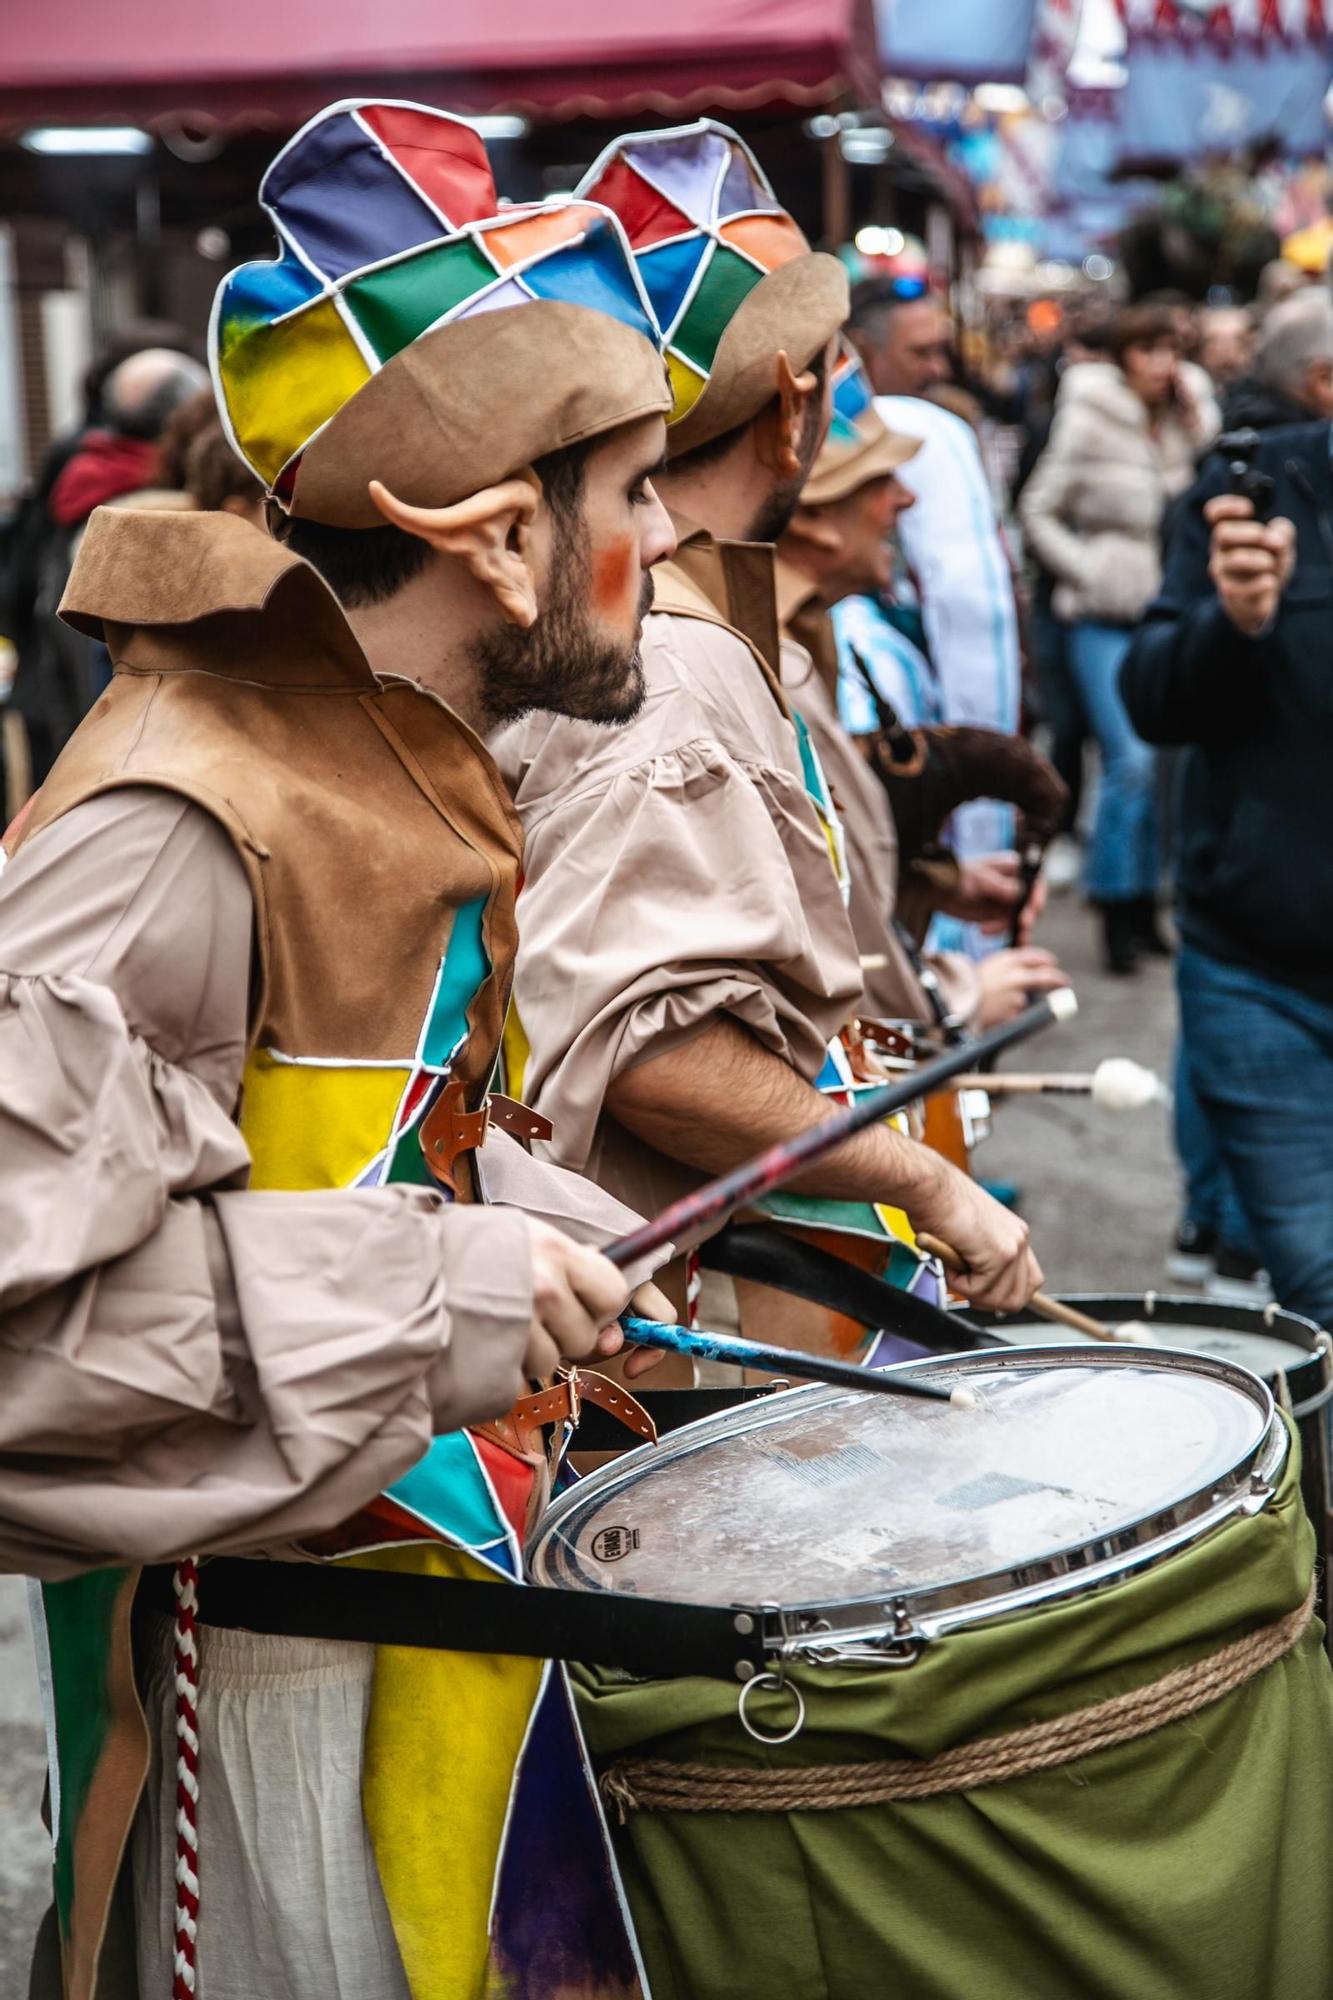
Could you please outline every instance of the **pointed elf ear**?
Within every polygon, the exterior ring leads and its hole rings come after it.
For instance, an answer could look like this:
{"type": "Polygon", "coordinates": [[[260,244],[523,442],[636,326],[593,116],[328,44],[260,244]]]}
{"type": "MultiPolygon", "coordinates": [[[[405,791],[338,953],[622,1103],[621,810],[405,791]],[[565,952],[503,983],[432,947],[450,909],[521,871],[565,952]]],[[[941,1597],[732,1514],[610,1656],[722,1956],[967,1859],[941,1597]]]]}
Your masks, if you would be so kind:
{"type": "Polygon", "coordinates": [[[761,461],[784,480],[797,477],[802,469],[798,446],[807,402],[818,386],[818,377],[808,369],[798,376],[794,373],[786,351],[779,351],[776,361],[778,407],[771,437],[757,439],[761,461]]]}
{"type": "Polygon", "coordinates": [[[826,517],[825,511],[820,508],[801,505],[798,509],[784,534],[827,556],[835,557],[843,551],[844,538],[826,517]]]}
{"type": "Polygon", "coordinates": [[[499,484],[485,489],[452,506],[430,509],[402,502],[378,480],[369,481],[369,494],[376,507],[392,525],[421,539],[438,552],[463,563],[483,587],[490,591],[507,621],[529,630],[538,617],[536,582],[528,560],[531,526],[541,498],[541,483],[535,472],[525,471],[499,484]]]}

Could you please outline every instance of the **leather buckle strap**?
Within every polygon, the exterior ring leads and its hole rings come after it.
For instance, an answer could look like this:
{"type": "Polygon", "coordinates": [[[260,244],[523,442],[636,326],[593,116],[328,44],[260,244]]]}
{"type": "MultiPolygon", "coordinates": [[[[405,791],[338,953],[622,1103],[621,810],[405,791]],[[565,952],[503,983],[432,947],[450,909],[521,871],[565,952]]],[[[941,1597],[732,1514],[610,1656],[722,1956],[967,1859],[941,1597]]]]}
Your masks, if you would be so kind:
{"type": "Polygon", "coordinates": [[[502,1418],[473,1427],[510,1450],[529,1457],[542,1451],[539,1433],[544,1426],[569,1424],[578,1427],[583,1401],[595,1405],[643,1441],[656,1443],[658,1429],[650,1413],[624,1387],[598,1372],[571,1367],[562,1371],[552,1386],[518,1400],[502,1418]]]}
{"type": "Polygon", "coordinates": [[[491,1123],[522,1140],[548,1140],[554,1131],[550,1120],[512,1099],[497,1095],[488,1096],[474,1112],[465,1109],[463,1084],[456,1080],[447,1083],[421,1124],[421,1150],[432,1175],[453,1194],[457,1193],[454,1166],[459,1155],[480,1148],[491,1123]]]}
{"type": "Polygon", "coordinates": [[[454,1166],[460,1154],[475,1150],[483,1143],[489,1122],[489,1104],[485,1100],[475,1112],[465,1109],[464,1086],[460,1079],[445,1084],[435,1103],[422,1121],[420,1137],[423,1157],[432,1175],[453,1195],[457,1192],[454,1166]]]}

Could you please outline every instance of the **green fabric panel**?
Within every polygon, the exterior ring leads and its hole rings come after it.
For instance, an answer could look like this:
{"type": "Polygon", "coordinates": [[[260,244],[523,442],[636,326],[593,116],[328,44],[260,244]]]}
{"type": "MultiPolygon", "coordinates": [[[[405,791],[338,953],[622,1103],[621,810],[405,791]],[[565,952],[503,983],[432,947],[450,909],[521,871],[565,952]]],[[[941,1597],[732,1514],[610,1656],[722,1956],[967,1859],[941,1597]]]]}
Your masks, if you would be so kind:
{"type": "Polygon", "coordinates": [[[436,985],[422,1041],[421,1059],[427,1066],[443,1068],[450,1060],[467,1030],[467,1013],[491,969],[482,936],[487,900],[484,895],[459,906],[455,913],[441,970],[436,985]]]}
{"type": "MultiPolygon", "coordinates": [[[[753,1206],[776,1220],[807,1227],[833,1230],[883,1241],[896,1241],[880,1219],[872,1204],[801,1196],[785,1191],[758,1201],[753,1206]]],[[[912,1257],[913,1270],[919,1268],[918,1259],[912,1257]]]]}
{"type": "Polygon", "coordinates": [[[444,248],[409,256],[345,287],[344,299],[381,360],[386,362],[454,307],[497,278],[496,270],[468,238],[444,248]]]}
{"type": "Polygon", "coordinates": [[[439,1188],[430,1171],[423,1155],[419,1123],[401,1134],[396,1142],[385,1178],[385,1183],[402,1183],[439,1188]]]}
{"type": "Polygon", "coordinates": [[[673,338],[672,344],[706,375],[710,370],[721,339],[740,304],[766,274],[744,259],[719,243],[714,252],[692,301],[673,338]]]}
{"type": "Polygon", "coordinates": [[[55,1899],[62,1932],[68,1934],[74,1887],[73,1850],[78,1826],[110,1720],[107,1677],[117,1599],[132,1580],[134,1572],[122,1568],[101,1570],[62,1582],[43,1586],[43,1606],[48,1632],[52,1675],[60,1801],[59,1825],[54,1864],[55,1899]]]}
{"type": "MultiPolygon", "coordinates": [[[[1286,1658],[1192,1718],[1063,1768],[945,1798],[842,1812],[766,1815],[634,1813],[615,1838],[655,2000],[779,1994],[786,2000],[1326,2000],[1333,1982],[1333,1820],[1327,1786],[1333,1755],[1333,1680],[1317,1623],[1286,1658]]],[[[642,1683],[601,1670],[577,1669],[580,1714],[598,1767],[623,1754],[731,1765],[796,1766],[918,1755],[1057,1715],[1142,1685],[1289,1611],[1305,1597],[1315,1553],[1292,1458],[1277,1498],[1259,1517],[1229,1525],[1175,1560],[1078,1602],[932,1642],[909,1669],[799,1668],[809,1719],[794,1745],[762,1749],[736,1723],[737,1689],[706,1680],[642,1683]]],[[[789,1701],[771,1696],[754,1707],[771,1728],[788,1722],[789,1701]]]]}

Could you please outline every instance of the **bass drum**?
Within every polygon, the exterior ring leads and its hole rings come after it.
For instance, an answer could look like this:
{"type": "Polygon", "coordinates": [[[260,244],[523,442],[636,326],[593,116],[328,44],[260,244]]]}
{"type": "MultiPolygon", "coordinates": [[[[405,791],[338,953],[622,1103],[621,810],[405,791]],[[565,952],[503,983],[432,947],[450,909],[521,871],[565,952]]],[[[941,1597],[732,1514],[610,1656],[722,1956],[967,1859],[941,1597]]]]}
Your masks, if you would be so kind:
{"type": "Polygon", "coordinates": [[[1333,1677],[1311,1614],[1314,1549],[1285,1428],[1256,1377],[1219,1360],[1123,1347],[1002,1349],[917,1363],[916,1371],[962,1394],[945,1403],[815,1387],[780,1393],[688,1426],[578,1484],[550,1508],[529,1556],[533,1582],[551,1588],[715,1606],[764,1642],[765,1672],[719,1678],[634,1675],[591,1665],[571,1669],[583,1735],[599,1778],[651,2000],[980,2000],[1327,2000],[1333,1951],[1333,1821],[1326,1790],[1333,1749],[1333,1677]]]}
{"type": "MultiPolygon", "coordinates": [[[[1246,1368],[1262,1380],[1297,1427],[1301,1446],[1301,1491],[1315,1531],[1319,1557],[1320,1614],[1326,1616],[1329,1567],[1333,1552],[1333,1338],[1312,1321],[1272,1305],[1262,1308],[1227,1305],[1194,1297],[1164,1297],[1152,1292],[1141,1294],[1064,1295],[1065,1301],[1112,1327],[1132,1321],[1149,1331],[1157,1345],[1212,1357],[1246,1368]]],[[[1081,1338],[1067,1328],[1021,1315],[989,1314],[968,1306],[958,1309],[972,1326],[985,1326],[995,1337],[1017,1346],[1066,1345],[1081,1338]]]]}

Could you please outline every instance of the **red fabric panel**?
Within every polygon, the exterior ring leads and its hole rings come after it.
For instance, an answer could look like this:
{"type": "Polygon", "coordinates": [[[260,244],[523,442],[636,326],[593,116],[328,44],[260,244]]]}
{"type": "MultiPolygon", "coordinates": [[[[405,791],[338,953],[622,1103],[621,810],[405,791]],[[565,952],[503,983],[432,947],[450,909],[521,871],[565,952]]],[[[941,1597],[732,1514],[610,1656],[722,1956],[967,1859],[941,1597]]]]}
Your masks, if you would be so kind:
{"type": "Polygon", "coordinates": [[[473,1432],[471,1438],[472,1444],[490,1479],[503,1513],[515,1532],[522,1547],[526,1532],[528,1510],[533,1490],[534,1470],[529,1464],[486,1437],[473,1432]]]}
{"type": "Polygon", "coordinates": [[[588,192],[588,198],[610,207],[618,214],[634,249],[640,250],[660,241],[692,231],[694,226],[689,217],[662,196],[624,160],[616,160],[588,192]]]}
{"type": "Polygon", "coordinates": [[[395,106],[384,106],[361,112],[365,123],[382,140],[402,169],[454,227],[495,214],[495,192],[490,166],[482,139],[466,127],[449,128],[414,111],[395,106]],[[442,140],[448,140],[448,150],[442,150],[442,140]]]}

